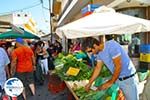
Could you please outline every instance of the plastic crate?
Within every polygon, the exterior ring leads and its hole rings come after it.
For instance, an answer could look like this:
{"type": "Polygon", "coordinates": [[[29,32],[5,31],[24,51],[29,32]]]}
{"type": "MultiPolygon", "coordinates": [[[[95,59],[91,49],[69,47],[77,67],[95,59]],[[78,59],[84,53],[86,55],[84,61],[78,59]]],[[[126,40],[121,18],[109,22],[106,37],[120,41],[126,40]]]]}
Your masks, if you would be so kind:
{"type": "Polygon", "coordinates": [[[143,44],[141,45],[140,46],[140,53],[150,53],[150,44],[143,44]]]}
{"type": "Polygon", "coordinates": [[[141,82],[142,81],[146,80],[150,73],[148,69],[147,71],[143,72],[138,72],[139,81],[141,82]]]}
{"type": "Polygon", "coordinates": [[[66,87],[65,83],[63,82],[62,82],[59,84],[54,84],[49,82],[48,87],[48,89],[51,93],[56,94],[63,91],[66,87]]]}
{"type": "Polygon", "coordinates": [[[143,62],[150,62],[150,53],[146,54],[142,53],[140,53],[140,61],[143,62]]]}
{"type": "Polygon", "coordinates": [[[58,85],[57,84],[59,85],[61,82],[62,84],[62,81],[58,75],[54,74],[53,74],[49,76],[49,83],[54,84],[58,85]]]}
{"type": "Polygon", "coordinates": [[[72,93],[68,93],[67,98],[67,100],[75,100],[74,95],[73,97],[72,93]]]}

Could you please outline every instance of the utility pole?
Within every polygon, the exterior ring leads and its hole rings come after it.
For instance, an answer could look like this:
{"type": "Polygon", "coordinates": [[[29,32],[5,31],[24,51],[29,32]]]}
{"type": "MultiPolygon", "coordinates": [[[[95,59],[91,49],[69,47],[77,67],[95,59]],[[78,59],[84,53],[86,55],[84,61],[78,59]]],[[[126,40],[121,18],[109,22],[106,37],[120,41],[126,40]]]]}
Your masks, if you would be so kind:
{"type": "Polygon", "coordinates": [[[51,7],[52,3],[51,5],[51,0],[49,0],[49,8],[50,20],[50,31],[51,39],[50,37],[51,43],[53,38],[52,27],[52,16],[53,18],[52,13],[51,9],[52,11],[51,7]]]}
{"type": "Polygon", "coordinates": [[[53,39],[52,35],[53,37],[52,28],[52,19],[51,19],[54,15],[52,12],[52,7],[51,9],[52,3],[53,0],[49,0],[49,8],[44,7],[43,2],[43,0],[40,0],[42,4],[42,8],[47,9],[45,10],[49,10],[49,14],[50,18],[49,16],[50,23],[49,21],[50,29],[50,33],[51,37],[50,40],[52,43],[52,37],[53,39]]]}

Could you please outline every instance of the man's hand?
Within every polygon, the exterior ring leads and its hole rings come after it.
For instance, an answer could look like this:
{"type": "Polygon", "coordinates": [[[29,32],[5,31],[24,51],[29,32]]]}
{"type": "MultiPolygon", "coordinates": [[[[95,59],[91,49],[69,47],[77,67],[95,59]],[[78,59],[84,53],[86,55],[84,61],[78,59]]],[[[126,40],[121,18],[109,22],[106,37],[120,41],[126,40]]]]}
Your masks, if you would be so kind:
{"type": "Polygon", "coordinates": [[[85,86],[85,90],[88,92],[91,86],[94,81],[98,76],[100,73],[103,63],[102,61],[97,61],[97,64],[94,69],[92,76],[89,81],[89,83],[85,86]]]}
{"type": "Polygon", "coordinates": [[[11,78],[11,75],[9,74],[7,74],[7,79],[11,78]]]}
{"type": "Polygon", "coordinates": [[[33,66],[33,70],[35,71],[36,70],[36,66],[33,66]]]}
{"type": "Polygon", "coordinates": [[[10,73],[10,79],[12,76],[13,78],[15,74],[15,70],[11,70],[10,73]]]}
{"type": "Polygon", "coordinates": [[[90,90],[91,84],[89,83],[85,86],[85,90],[88,92],[90,90]]]}
{"type": "Polygon", "coordinates": [[[105,83],[99,87],[98,86],[97,91],[102,90],[108,89],[108,88],[112,86],[113,85],[109,82],[107,82],[105,83]]]}

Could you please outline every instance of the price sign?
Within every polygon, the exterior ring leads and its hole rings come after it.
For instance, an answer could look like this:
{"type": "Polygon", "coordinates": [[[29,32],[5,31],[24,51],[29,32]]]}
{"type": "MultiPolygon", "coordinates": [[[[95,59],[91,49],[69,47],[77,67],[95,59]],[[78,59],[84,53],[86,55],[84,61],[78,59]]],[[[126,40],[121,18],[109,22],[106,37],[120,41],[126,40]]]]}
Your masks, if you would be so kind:
{"type": "Polygon", "coordinates": [[[77,68],[70,67],[66,73],[68,75],[76,76],[79,72],[81,70],[77,68]]]}

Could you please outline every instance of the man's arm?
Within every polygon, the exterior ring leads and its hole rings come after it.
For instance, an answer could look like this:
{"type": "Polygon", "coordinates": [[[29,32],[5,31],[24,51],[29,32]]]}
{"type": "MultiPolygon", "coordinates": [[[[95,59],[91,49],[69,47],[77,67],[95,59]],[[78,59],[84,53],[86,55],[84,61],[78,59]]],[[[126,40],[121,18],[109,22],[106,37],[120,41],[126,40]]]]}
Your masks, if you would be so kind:
{"type": "Polygon", "coordinates": [[[11,66],[11,76],[13,76],[14,75],[16,71],[17,61],[17,57],[12,57],[11,66]]]}
{"type": "Polygon", "coordinates": [[[9,59],[8,55],[4,49],[3,50],[3,54],[5,58],[4,57],[5,63],[5,71],[7,75],[7,78],[10,78],[10,74],[8,64],[10,63],[10,59],[9,59]]]}
{"type": "Polygon", "coordinates": [[[114,83],[119,77],[121,70],[122,67],[121,64],[122,66],[121,61],[121,56],[119,56],[113,59],[114,65],[115,66],[114,73],[112,77],[111,82],[114,83]]]}
{"type": "Polygon", "coordinates": [[[115,84],[115,82],[119,77],[121,70],[121,58],[122,57],[118,56],[114,58],[113,59],[114,64],[115,68],[114,66],[114,72],[111,79],[99,87],[98,86],[98,90],[103,90],[109,88],[114,82],[115,84]]]}
{"type": "Polygon", "coordinates": [[[95,68],[94,67],[94,71],[91,78],[90,78],[89,82],[85,87],[86,91],[90,91],[89,90],[93,82],[98,76],[100,73],[103,63],[102,61],[97,61],[97,64],[95,68]]]}
{"type": "Polygon", "coordinates": [[[32,55],[32,64],[35,71],[36,69],[36,64],[34,55],[32,55]]]}

